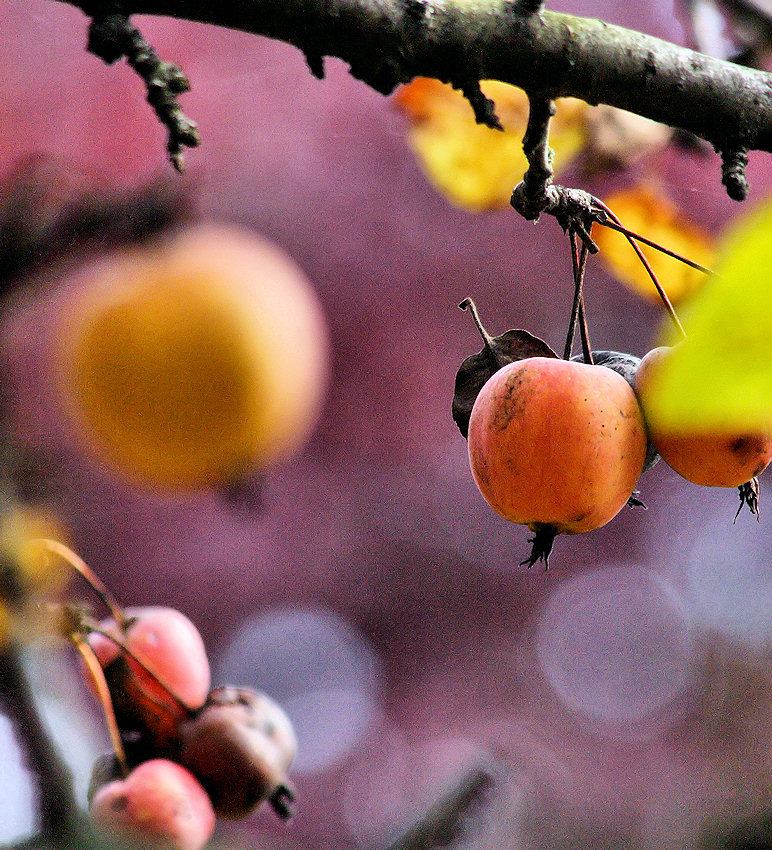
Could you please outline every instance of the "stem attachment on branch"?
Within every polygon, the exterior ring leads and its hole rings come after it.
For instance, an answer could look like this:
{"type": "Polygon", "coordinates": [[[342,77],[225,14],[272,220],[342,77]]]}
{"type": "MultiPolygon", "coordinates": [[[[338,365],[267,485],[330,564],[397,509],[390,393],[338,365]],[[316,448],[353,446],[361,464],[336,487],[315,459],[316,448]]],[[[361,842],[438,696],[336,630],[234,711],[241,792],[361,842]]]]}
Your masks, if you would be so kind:
{"type": "Polygon", "coordinates": [[[520,15],[524,17],[536,14],[542,10],[544,6],[543,0],[516,0],[515,7],[516,14],[520,15]]]}
{"type": "Polygon", "coordinates": [[[515,209],[528,220],[536,221],[552,202],[550,190],[554,173],[552,165],[553,159],[553,152],[549,146],[549,127],[551,119],[555,114],[556,108],[553,100],[535,97],[529,94],[529,118],[523,141],[523,149],[529,164],[523,180],[513,191],[511,202],[515,209]]]}
{"type": "Polygon", "coordinates": [[[109,13],[94,17],[89,30],[88,50],[103,59],[108,64],[112,64],[125,55],[129,64],[144,81],[148,92],[147,98],[159,119],[166,126],[168,133],[167,150],[173,166],[179,173],[184,170],[183,147],[197,147],[200,143],[200,136],[196,124],[184,115],[177,102],[177,96],[189,90],[190,86],[187,78],[178,66],[162,61],[151,46],[123,12],[114,10],[109,13]]]}

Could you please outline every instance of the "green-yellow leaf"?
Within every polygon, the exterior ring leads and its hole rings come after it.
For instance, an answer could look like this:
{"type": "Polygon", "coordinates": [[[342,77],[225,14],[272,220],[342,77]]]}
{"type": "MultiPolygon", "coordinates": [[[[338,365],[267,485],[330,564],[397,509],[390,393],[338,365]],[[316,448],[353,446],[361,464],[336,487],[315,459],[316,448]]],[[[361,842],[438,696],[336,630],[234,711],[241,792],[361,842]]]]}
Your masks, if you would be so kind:
{"type": "Polygon", "coordinates": [[[689,312],[682,318],[688,338],[677,347],[659,372],[656,387],[647,410],[650,421],[659,428],[722,431],[772,429],[772,202],[768,202],[740,222],[722,241],[715,274],[689,306],[689,312]]]}

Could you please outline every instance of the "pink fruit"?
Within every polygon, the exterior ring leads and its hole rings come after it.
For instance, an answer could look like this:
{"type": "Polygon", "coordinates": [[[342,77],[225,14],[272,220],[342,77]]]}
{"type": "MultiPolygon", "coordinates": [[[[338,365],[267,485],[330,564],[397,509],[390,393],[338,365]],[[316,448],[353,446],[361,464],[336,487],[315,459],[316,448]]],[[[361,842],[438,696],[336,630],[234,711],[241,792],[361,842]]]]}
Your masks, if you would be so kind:
{"type": "Polygon", "coordinates": [[[215,815],[210,799],[195,777],[185,768],[173,762],[162,759],[155,759],[143,763],[134,769],[126,779],[109,782],[96,792],[91,803],[90,815],[94,830],[112,839],[135,841],[139,847],[165,848],[164,850],[200,850],[209,840],[215,828],[215,815]]]}
{"type": "Polygon", "coordinates": [[[102,630],[121,639],[135,656],[144,663],[152,675],[123,651],[119,645],[104,635],[93,633],[87,638],[105,671],[120,726],[148,733],[158,743],[165,743],[175,736],[178,723],[205,702],[210,685],[210,668],[202,638],[190,620],[180,612],[167,606],[127,608],[127,624],[123,630],[111,617],[100,624],[102,630]]]}

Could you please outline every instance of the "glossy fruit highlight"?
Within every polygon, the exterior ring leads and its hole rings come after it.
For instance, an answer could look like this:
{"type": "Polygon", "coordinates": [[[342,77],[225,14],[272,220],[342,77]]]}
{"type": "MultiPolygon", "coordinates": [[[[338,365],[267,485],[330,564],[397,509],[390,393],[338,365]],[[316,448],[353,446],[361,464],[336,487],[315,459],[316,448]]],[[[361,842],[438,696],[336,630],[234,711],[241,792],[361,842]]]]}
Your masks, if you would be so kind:
{"type": "Polygon", "coordinates": [[[192,488],[228,484],[293,453],[303,445],[317,419],[327,381],[328,351],[326,327],[318,300],[302,271],[281,249],[251,233],[227,226],[199,225],[171,233],[146,246],[116,253],[85,270],[81,295],[63,329],[62,384],[64,395],[85,436],[114,466],[133,478],[157,487],[192,488]]]}
{"type": "MultiPolygon", "coordinates": [[[[726,487],[737,487],[760,475],[772,459],[772,435],[761,432],[740,433],[730,430],[723,432],[700,429],[698,421],[690,428],[671,430],[647,422],[649,438],[662,458],[673,470],[692,483],[709,486],[726,487]]],[[[657,373],[666,364],[671,348],[661,347],[648,352],[642,360],[635,377],[635,388],[645,417],[652,393],[657,393],[657,373]]]]}

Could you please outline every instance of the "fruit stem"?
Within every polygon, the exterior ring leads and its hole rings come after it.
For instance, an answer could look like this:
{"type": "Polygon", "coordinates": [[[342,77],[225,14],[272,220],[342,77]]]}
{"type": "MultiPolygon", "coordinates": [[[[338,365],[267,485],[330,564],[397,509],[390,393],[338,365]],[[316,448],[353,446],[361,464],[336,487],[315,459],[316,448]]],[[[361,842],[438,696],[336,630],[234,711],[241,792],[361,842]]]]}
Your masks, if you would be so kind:
{"type": "Polygon", "coordinates": [[[648,238],[625,227],[605,204],[604,204],[596,198],[594,200],[612,220],[597,220],[597,223],[608,228],[616,231],[624,235],[629,239],[631,238],[675,259],[688,266],[707,275],[713,274],[712,270],[673,251],[648,238]]]}
{"type": "MultiPolygon", "coordinates": [[[[90,633],[99,635],[113,642],[154,681],[183,709],[186,714],[193,715],[194,710],[186,703],[151,669],[132,651],[122,639],[102,629],[94,623],[85,620],[83,624],[84,628],[90,633]]],[[[148,698],[160,705],[157,701],[153,700],[151,696],[146,694],[148,698]]]]}
{"type": "Polygon", "coordinates": [[[280,784],[274,791],[268,801],[278,816],[285,820],[291,819],[293,813],[291,804],[295,798],[294,791],[287,784],[280,784]]]}
{"type": "Polygon", "coordinates": [[[93,649],[80,632],[74,632],[70,634],[70,639],[83,659],[87,667],[97,691],[99,701],[105,717],[113,749],[124,777],[128,776],[129,768],[116,717],[109,688],[101,665],[93,649]]]}
{"type": "Polygon", "coordinates": [[[534,536],[527,541],[533,545],[529,557],[520,562],[520,566],[527,565],[529,569],[540,560],[544,561],[545,571],[549,568],[548,562],[557,532],[554,526],[548,524],[536,523],[530,528],[534,532],[534,536]]]}
{"type": "Polygon", "coordinates": [[[493,339],[483,325],[479,316],[475,303],[471,298],[467,297],[458,305],[460,309],[470,311],[476,326],[484,344],[484,350],[499,367],[506,365],[509,361],[502,359],[497,352],[493,339]]]}
{"type": "Polygon", "coordinates": [[[588,250],[586,243],[582,241],[581,252],[577,260],[577,240],[575,231],[570,229],[569,233],[575,290],[570,322],[566,340],[563,359],[570,360],[572,355],[577,320],[580,326],[584,362],[592,364],[593,360],[589,342],[589,338],[584,303],[583,288],[588,250]]]}
{"type": "Polygon", "coordinates": [[[65,545],[52,539],[44,538],[39,538],[30,542],[42,545],[45,549],[57,555],[82,576],[113,616],[120,628],[125,629],[127,622],[127,618],[122,608],[106,586],[80,556],[65,545]]]}
{"type": "Polygon", "coordinates": [[[759,512],[759,500],[760,488],[758,479],[754,477],[750,481],[746,482],[738,487],[738,491],[740,504],[734,518],[735,523],[744,506],[747,506],[751,514],[756,516],[757,521],[760,521],[759,512]]]}
{"type": "MultiPolygon", "coordinates": [[[[652,282],[677,331],[684,340],[686,337],[686,333],[669,298],[636,240],[640,240],[645,243],[705,273],[710,274],[710,270],[695,264],[676,254],[661,247],[637,234],[628,231],[623,227],[619,218],[602,201],[595,199],[606,214],[617,224],[629,243],[636,253],[652,282]]],[[[612,226],[607,222],[599,222],[608,226],[612,226]]]]}

